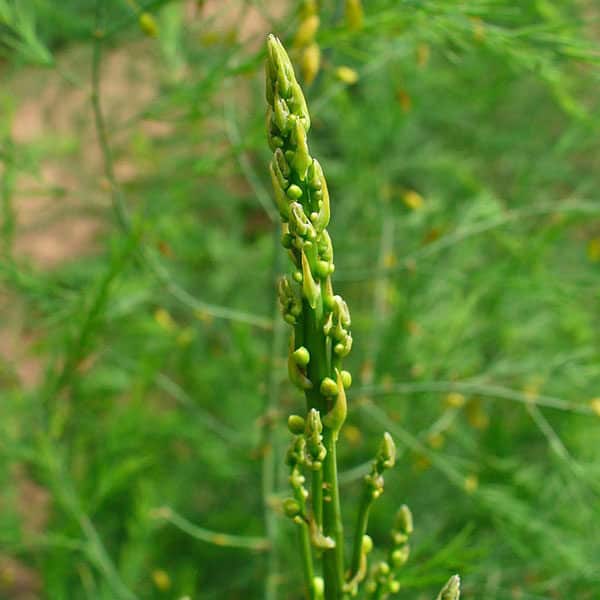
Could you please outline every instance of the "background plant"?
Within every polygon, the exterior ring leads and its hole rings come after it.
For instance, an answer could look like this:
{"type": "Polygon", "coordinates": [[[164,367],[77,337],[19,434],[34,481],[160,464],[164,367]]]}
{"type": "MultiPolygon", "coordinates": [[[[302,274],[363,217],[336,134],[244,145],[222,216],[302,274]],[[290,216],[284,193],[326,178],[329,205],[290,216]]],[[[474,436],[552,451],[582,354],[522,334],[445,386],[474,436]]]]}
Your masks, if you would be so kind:
{"type": "MultiPolygon", "coordinates": [[[[217,598],[293,596],[301,588],[293,527],[280,510],[287,492],[287,468],[279,458],[288,442],[284,419],[298,404],[286,385],[285,334],[275,308],[274,281],[284,265],[265,173],[262,71],[264,33],[272,30],[291,46],[302,21],[302,5],[260,2],[27,2],[0,2],[2,65],[0,136],[2,231],[1,441],[0,596],[62,598],[217,598]]],[[[465,574],[464,598],[594,598],[598,592],[598,334],[598,261],[597,10],[594,3],[404,1],[372,0],[357,21],[348,21],[345,2],[318,3],[320,66],[307,94],[313,118],[311,150],[327,167],[327,179],[335,204],[330,233],[336,244],[336,288],[351,306],[356,347],[345,366],[355,374],[340,460],[342,492],[352,514],[382,429],[388,429],[398,444],[397,466],[369,523],[375,544],[385,541],[398,501],[411,505],[418,525],[412,539],[413,554],[400,579],[405,597],[432,598],[451,571],[465,574]]]]}

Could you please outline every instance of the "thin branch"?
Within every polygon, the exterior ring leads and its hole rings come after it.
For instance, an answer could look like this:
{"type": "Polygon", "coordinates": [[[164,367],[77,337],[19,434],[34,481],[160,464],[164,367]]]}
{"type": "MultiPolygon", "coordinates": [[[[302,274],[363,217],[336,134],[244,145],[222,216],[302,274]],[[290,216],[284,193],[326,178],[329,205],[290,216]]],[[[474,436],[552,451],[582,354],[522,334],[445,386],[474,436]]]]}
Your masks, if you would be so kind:
{"type": "Polygon", "coordinates": [[[243,148],[243,144],[239,129],[236,121],[235,108],[233,100],[234,96],[232,93],[224,93],[224,115],[226,128],[226,132],[242,172],[257,199],[264,211],[272,222],[278,222],[279,218],[269,194],[262,183],[243,148]]]}
{"type": "Polygon", "coordinates": [[[80,500],[69,474],[65,469],[62,458],[58,454],[57,449],[52,440],[46,436],[41,439],[41,455],[44,460],[44,465],[47,469],[54,496],[59,504],[73,519],[77,523],[85,538],[85,543],[82,548],[88,559],[104,576],[113,593],[120,600],[136,600],[137,596],[126,586],[105,547],[99,534],[90,518],[84,511],[80,500]]]}
{"type": "Polygon", "coordinates": [[[374,420],[378,422],[383,426],[396,438],[403,444],[412,450],[425,456],[430,460],[432,465],[445,475],[448,480],[462,490],[464,490],[465,479],[463,475],[439,455],[429,450],[426,445],[400,425],[392,420],[386,412],[374,404],[370,401],[365,401],[358,407],[366,413],[374,420]]]}
{"type": "Polygon", "coordinates": [[[207,543],[222,547],[242,548],[260,552],[268,550],[270,546],[268,540],[261,537],[241,536],[212,531],[198,526],[192,523],[174,511],[169,507],[165,506],[152,511],[152,516],[170,523],[182,531],[194,538],[207,543]]]}
{"type": "Polygon", "coordinates": [[[416,261],[431,257],[443,250],[447,249],[470,238],[521,220],[547,214],[562,214],[569,213],[600,214],[600,205],[595,202],[570,202],[562,204],[546,204],[525,209],[509,211],[503,215],[451,233],[407,255],[401,264],[393,267],[358,269],[348,269],[345,273],[341,272],[337,277],[338,281],[350,281],[354,282],[374,279],[386,276],[390,274],[413,268],[416,261]]]}
{"type": "Polygon", "coordinates": [[[247,447],[247,445],[240,441],[240,437],[239,432],[231,428],[217,419],[208,411],[197,405],[189,395],[174,381],[164,374],[159,373],[155,379],[156,385],[172,397],[180,404],[193,412],[204,425],[208,429],[212,431],[228,443],[240,447],[247,447]]]}
{"type": "Polygon", "coordinates": [[[437,381],[427,381],[415,383],[399,383],[382,386],[365,386],[356,390],[355,394],[365,394],[371,396],[383,396],[399,394],[411,394],[421,392],[457,392],[469,394],[476,394],[492,398],[502,399],[527,405],[531,404],[584,415],[592,415],[593,411],[590,406],[578,404],[551,396],[539,395],[533,397],[513,389],[497,385],[473,382],[437,381]]]}
{"type": "MultiPolygon", "coordinates": [[[[104,169],[104,174],[110,189],[111,199],[117,222],[123,231],[128,235],[134,235],[131,218],[128,212],[124,196],[115,177],[113,156],[109,141],[105,119],[100,100],[101,90],[101,78],[100,73],[103,42],[105,38],[105,34],[98,25],[94,34],[93,54],[91,75],[92,83],[91,101],[98,140],[103,159],[104,169]]],[[[152,253],[141,243],[138,249],[138,256],[146,266],[171,295],[183,305],[194,311],[209,315],[216,318],[246,323],[264,329],[272,328],[272,322],[267,318],[242,311],[208,303],[196,298],[174,281],[166,269],[152,253]]]]}

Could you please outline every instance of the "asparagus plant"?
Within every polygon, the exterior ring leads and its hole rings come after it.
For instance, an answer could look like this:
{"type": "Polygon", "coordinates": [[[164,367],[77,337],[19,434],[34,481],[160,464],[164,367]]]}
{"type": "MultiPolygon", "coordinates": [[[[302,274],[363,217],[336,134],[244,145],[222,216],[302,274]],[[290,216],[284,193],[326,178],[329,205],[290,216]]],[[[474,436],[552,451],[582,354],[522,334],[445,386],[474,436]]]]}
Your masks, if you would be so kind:
{"type": "MultiPolygon", "coordinates": [[[[391,545],[387,558],[374,564],[369,571],[367,562],[374,545],[367,533],[369,512],[374,501],[382,494],[384,485],[383,473],[395,464],[395,447],[392,437],[385,433],[369,474],[365,478],[350,560],[346,562],[344,552],[344,533],[338,484],[336,444],[347,413],[346,390],[351,386],[352,376],[341,364],[352,348],[351,321],[348,306],[341,296],[334,293],[331,279],[334,268],[332,243],[327,228],[330,218],[330,203],[327,185],[321,164],[310,155],[307,136],[311,123],[306,101],[287,53],[279,40],[271,34],[267,42],[266,80],[268,142],[273,153],[270,168],[275,200],[282,221],[282,244],[288,251],[293,267],[293,275],[280,278],[278,286],[279,301],[284,320],[291,326],[288,368],[290,380],[304,393],[306,400],[306,416],[290,415],[287,426],[294,437],[287,458],[293,495],[282,503],[285,513],[297,523],[307,600],[340,600],[358,596],[380,600],[398,591],[397,571],[407,560],[409,551],[408,540],[413,528],[410,510],[405,506],[400,507],[391,536],[391,545]],[[316,557],[322,562],[320,571],[315,568],[316,557]]],[[[438,597],[444,600],[457,600],[459,596],[459,580],[455,575],[446,585],[438,597]]]]}

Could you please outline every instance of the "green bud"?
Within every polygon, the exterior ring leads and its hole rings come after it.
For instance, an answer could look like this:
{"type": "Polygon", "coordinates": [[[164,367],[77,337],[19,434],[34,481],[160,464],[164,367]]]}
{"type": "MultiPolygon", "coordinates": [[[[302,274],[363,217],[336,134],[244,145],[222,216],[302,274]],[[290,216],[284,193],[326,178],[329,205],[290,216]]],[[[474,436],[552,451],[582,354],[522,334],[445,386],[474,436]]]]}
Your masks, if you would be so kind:
{"type": "Polygon", "coordinates": [[[285,179],[289,179],[291,174],[291,170],[289,165],[286,160],[284,154],[280,148],[277,148],[274,152],[274,160],[281,174],[285,179]]]}
{"type": "Polygon", "coordinates": [[[413,533],[413,518],[412,513],[407,505],[402,505],[399,509],[396,517],[395,528],[400,532],[405,535],[409,535],[413,533]]]}
{"type": "MultiPolygon", "coordinates": [[[[271,162],[271,166],[276,177],[280,188],[283,190],[287,189],[289,185],[289,179],[288,181],[289,174],[285,175],[283,171],[281,170],[280,161],[277,160],[277,154],[275,154],[271,162]]],[[[276,149],[280,152],[282,150],[276,149]]]]}
{"type": "Polygon", "coordinates": [[[368,554],[372,551],[373,547],[373,543],[372,539],[369,535],[365,534],[362,539],[361,549],[364,554],[368,554]]]}
{"type": "MultiPolygon", "coordinates": [[[[323,299],[324,307],[329,311],[331,311],[334,305],[334,297],[331,279],[327,278],[324,282],[323,293],[323,299]]],[[[329,335],[325,331],[325,327],[324,330],[325,335],[329,335]]],[[[331,313],[329,316],[331,317],[331,313]]]]}
{"type": "Polygon", "coordinates": [[[338,387],[336,383],[332,378],[327,377],[322,380],[320,387],[320,391],[323,396],[334,396],[338,394],[338,387]]]}
{"type": "Polygon", "coordinates": [[[320,260],[316,261],[315,272],[319,278],[323,279],[330,274],[330,263],[320,260]]]}
{"type": "MultiPolygon", "coordinates": [[[[323,260],[331,264],[333,260],[333,249],[331,239],[327,231],[328,230],[323,230],[318,237],[317,241],[319,257],[323,260]]],[[[312,217],[311,220],[312,223],[312,217]]]]}
{"type": "Polygon", "coordinates": [[[308,132],[310,125],[310,117],[304,95],[300,86],[295,80],[291,87],[291,92],[290,105],[295,115],[297,115],[305,131],[308,132]]]}
{"type": "Polygon", "coordinates": [[[391,580],[389,583],[389,589],[390,593],[395,594],[400,590],[400,583],[396,580],[391,580]]]}
{"type": "Polygon", "coordinates": [[[453,575],[449,580],[440,592],[436,600],[459,600],[460,596],[460,579],[458,575],[453,575]]]}
{"type": "Polygon", "coordinates": [[[385,432],[376,457],[377,466],[379,472],[393,467],[395,463],[396,449],[393,439],[389,433],[385,432]]]}
{"type": "Polygon", "coordinates": [[[292,142],[295,147],[293,154],[292,165],[296,170],[301,181],[305,181],[308,168],[312,162],[312,158],[310,157],[307,142],[306,131],[298,118],[294,119],[292,115],[293,124],[292,127],[292,142]]]}
{"type": "Polygon", "coordinates": [[[282,507],[285,515],[291,518],[298,516],[301,512],[301,507],[297,500],[293,498],[286,498],[282,503],[282,507]]]}
{"type": "Polygon", "coordinates": [[[293,353],[293,357],[297,365],[301,367],[306,367],[310,360],[310,355],[307,349],[303,346],[297,348],[293,353]]]}
{"type": "Polygon", "coordinates": [[[290,432],[295,435],[300,435],[304,433],[305,426],[305,422],[304,418],[299,415],[292,414],[288,418],[287,425],[290,432]]]}
{"type": "Polygon", "coordinates": [[[308,412],[305,432],[306,430],[306,463],[312,470],[316,471],[322,468],[322,463],[327,453],[326,449],[322,442],[322,434],[323,427],[320,416],[319,411],[313,408],[308,412]]]}
{"type": "Polygon", "coordinates": [[[322,600],[324,593],[324,581],[322,577],[313,577],[313,589],[315,600],[322,600]]]}
{"type": "Polygon", "coordinates": [[[322,424],[319,411],[313,408],[311,408],[308,413],[307,418],[307,432],[310,436],[314,434],[321,435],[323,427],[322,424]]]}
{"type": "Polygon", "coordinates": [[[290,210],[289,202],[275,167],[276,163],[272,161],[269,166],[270,175],[275,197],[275,202],[282,219],[286,222],[289,218],[290,210]]]}
{"type": "Polygon", "coordinates": [[[302,287],[304,296],[312,309],[315,309],[320,296],[320,286],[314,279],[306,256],[304,252],[301,253],[302,267],[302,287]]]}
{"type": "Polygon", "coordinates": [[[282,148],[284,144],[283,141],[280,136],[274,135],[270,135],[269,134],[268,139],[269,146],[272,151],[274,151],[279,148],[282,148]]]}
{"type": "Polygon", "coordinates": [[[298,465],[302,463],[304,459],[305,449],[306,442],[303,436],[296,436],[293,440],[288,450],[286,457],[286,464],[294,469],[298,465]]]}
{"type": "Polygon", "coordinates": [[[346,370],[342,370],[340,373],[342,382],[345,389],[349,389],[351,387],[352,381],[352,376],[350,372],[346,370]]]}
{"type": "Polygon", "coordinates": [[[377,568],[377,572],[381,575],[386,575],[390,573],[390,567],[387,562],[383,561],[382,561],[378,563],[377,568]]]}
{"type": "Polygon", "coordinates": [[[302,189],[298,186],[295,184],[291,184],[293,185],[290,185],[286,192],[287,196],[292,199],[295,200],[299,199],[302,195],[302,189]]]}
{"type": "Polygon", "coordinates": [[[339,370],[336,369],[337,382],[336,386],[338,390],[334,405],[330,411],[322,419],[324,425],[325,425],[335,432],[339,432],[347,416],[347,401],[339,370]]]}
{"type": "Polygon", "coordinates": [[[288,56],[280,41],[274,35],[269,35],[267,40],[268,62],[271,76],[271,80],[276,80],[279,92],[284,98],[288,98],[291,93],[291,82],[294,78],[293,69],[288,56]]]}
{"type": "Polygon", "coordinates": [[[351,345],[352,339],[350,336],[348,340],[349,343],[337,343],[334,347],[334,351],[336,355],[342,358],[348,355],[351,349],[351,345]]]}
{"type": "Polygon", "coordinates": [[[287,134],[292,126],[292,116],[284,99],[277,96],[275,96],[273,106],[273,117],[274,123],[278,130],[283,134],[287,134]]]}
{"type": "Polygon", "coordinates": [[[318,230],[323,230],[329,224],[330,218],[330,199],[327,184],[320,164],[317,159],[313,159],[309,175],[311,186],[318,191],[319,207],[318,217],[315,225],[318,230]]]}
{"type": "Polygon", "coordinates": [[[407,562],[409,555],[410,550],[408,545],[404,545],[394,550],[391,554],[391,560],[393,568],[399,568],[403,566],[407,562]]]}
{"type": "Polygon", "coordinates": [[[299,203],[294,201],[289,206],[290,215],[289,216],[289,227],[291,232],[303,238],[314,239],[318,236],[317,235],[315,228],[305,214],[303,206],[299,203]]]}
{"type": "Polygon", "coordinates": [[[291,382],[295,385],[301,390],[304,391],[308,390],[312,388],[312,383],[301,370],[293,358],[291,352],[288,359],[288,374],[291,382]]]}

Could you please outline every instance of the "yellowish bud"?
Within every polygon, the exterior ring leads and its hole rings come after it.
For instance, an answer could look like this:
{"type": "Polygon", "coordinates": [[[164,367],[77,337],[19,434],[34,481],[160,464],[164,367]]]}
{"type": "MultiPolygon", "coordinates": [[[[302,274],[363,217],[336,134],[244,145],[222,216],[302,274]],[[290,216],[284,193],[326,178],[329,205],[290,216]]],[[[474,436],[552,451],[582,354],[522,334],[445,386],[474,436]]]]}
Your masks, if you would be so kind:
{"type": "Polygon", "coordinates": [[[320,69],[321,61],[321,52],[317,43],[314,42],[304,48],[301,55],[300,64],[302,76],[306,84],[312,83],[316,77],[320,69]]]}
{"type": "Polygon", "coordinates": [[[158,26],[152,14],[146,12],[140,13],[139,20],[138,20],[140,28],[144,34],[150,37],[156,37],[159,32],[158,26]]]}
{"type": "Polygon", "coordinates": [[[314,14],[302,20],[294,38],[293,45],[294,47],[299,48],[309,45],[313,42],[320,23],[319,15],[314,14]]]}
{"type": "Polygon", "coordinates": [[[596,415],[600,417],[600,396],[599,398],[595,398],[590,401],[590,406],[592,410],[596,415]]]}
{"type": "Polygon", "coordinates": [[[336,77],[341,81],[349,85],[355,84],[359,80],[359,75],[357,71],[347,66],[341,66],[335,69],[335,73],[336,77]]]}
{"type": "Polygon", "coordinates": [[[161,569],[158,569],[152,572],[152,579],[157,589],[163,591],[167,591],[171,586],[171,581],[169,576],[167,572],[161,569]]]}
{"type": "Polygon", "coordinates": [[[362,28],[364,19],[364,13],[361,0],[346,0],[345,5],[346,22],[349,29],[356,31],[362,28]]]}
{"type": "Polygon", "coordinates": [[[460,408],[465,405],[466,400],[464,395],[456,392],[451,392],[445,397],[444,402],[445,406],[451,408],[460,408]]]}
{"type": "Polygon", "coordinates": [[[600,262],[600,238],[592,238],[588,243],[587,249],[587,253],[588,259],[592,262],[600,262]]]}
{"type": "Polygon", "coordinates": [[[346,389],[350,388],[352,384],[352,376],[350,372],[346,370],[342,370],[340,373],[343,386],[346,389]]]}

